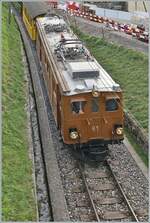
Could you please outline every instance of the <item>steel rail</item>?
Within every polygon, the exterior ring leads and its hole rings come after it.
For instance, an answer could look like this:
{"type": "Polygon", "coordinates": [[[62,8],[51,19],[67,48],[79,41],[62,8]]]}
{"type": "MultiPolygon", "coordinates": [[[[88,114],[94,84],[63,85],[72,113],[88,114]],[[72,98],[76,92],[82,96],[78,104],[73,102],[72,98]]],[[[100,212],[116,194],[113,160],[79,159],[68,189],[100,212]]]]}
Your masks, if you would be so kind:
{"type": "Polygon", "coordinates": [[[98,222],[100,222],[100,219],[98,214],[97,213],[96,208],[94,202],[92,198],[92,196],[90,192],[86,178],[83,172],[83,169],[80,163],[78,163],[81,174],[85,185],[86,189],[88,193],[89,198],[92,205],[93,210],[95,215],[98,222]]]}
{"type": "Polygon", "coordinates": [[[114,178],[121,193],[129,209],[131,213],[133,218],[135,218],[132,220],[135,220],[136,222],[140,222],[139,221],[132,207],[131,206],[131,205],[128,199],[123,190],[121,185],[118,181],[116,176],[113,171],[110,165],[110,163],[107,159],[106,163],[108,166],[114,178]]]}

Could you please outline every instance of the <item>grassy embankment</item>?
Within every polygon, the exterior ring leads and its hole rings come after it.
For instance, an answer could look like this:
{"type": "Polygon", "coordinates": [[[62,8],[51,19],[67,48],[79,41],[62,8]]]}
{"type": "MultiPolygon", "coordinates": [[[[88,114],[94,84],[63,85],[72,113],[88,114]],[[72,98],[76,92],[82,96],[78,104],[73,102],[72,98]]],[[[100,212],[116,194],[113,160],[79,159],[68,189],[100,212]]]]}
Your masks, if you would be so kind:
{"type": "MultiPolygon", "coordinates": [[[[73,29],[82,41],[84,41],[86,45],[90,50],[93,55],[104,68],[121,87],[123,89],[124,101],[124,105],[125,109],[131,113],[145,130],[148,131],[148,56],[138,52],[113,44],[106,42],[105,40],[98,37],[93,37],[83,33],[79,30],[73,29]]],[[[148,166],[148,157],[143,153],[141,149],[136,143],[127,129],[126,131],[131,142],[145,163],[148,166]]]]}
{"type": "Polygon", "coordinates": [[[2,86],[2,92],[3,124],[2,129],[3,133],[2,137],[3,141],[2,162],[3,160],[2,169],[2,217],[3,221],[36,221],[36,209],[34,193],[34,189],[32,175],[32,162],[29,158],[29,151],[28,134],[27,125],[28,125],[26,108],[27,96],[26,92],[27,88],[27,85],[25,80],[23,66],[21,52],[21,42],[20,35],[13,17],[11,19],[11,25],[8,24],[8,3],[3,3],[2,10],[2,50],[3,54],[2,63],[2,71],[3,75],[2,86]]]}

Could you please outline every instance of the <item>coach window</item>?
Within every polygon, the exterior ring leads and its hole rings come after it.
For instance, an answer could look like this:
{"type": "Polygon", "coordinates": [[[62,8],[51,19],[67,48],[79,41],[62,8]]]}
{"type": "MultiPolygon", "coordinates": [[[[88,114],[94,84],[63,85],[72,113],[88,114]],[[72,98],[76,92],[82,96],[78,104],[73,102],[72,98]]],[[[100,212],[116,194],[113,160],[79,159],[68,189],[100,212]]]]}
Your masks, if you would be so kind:
{"type": "Polygon", "coordinates": [[[91,108],[92,112],[98,112],[99,110],[99,98],[93,98],[92,101],[91,108]]]}
{"type": "Polygon", "coordinates": [[[106,111],[116,111],[118,108],[119,99],[115,99],[111,98],[113,99],[107,99],[106,102],[106,111]]]}
{"type": "Polygon", "coordinates": [[[80,114],[84,113],[84,109],[86,104],[86,101],[74,101],[71,103],[71,107],[73,114],[80,114]]]}

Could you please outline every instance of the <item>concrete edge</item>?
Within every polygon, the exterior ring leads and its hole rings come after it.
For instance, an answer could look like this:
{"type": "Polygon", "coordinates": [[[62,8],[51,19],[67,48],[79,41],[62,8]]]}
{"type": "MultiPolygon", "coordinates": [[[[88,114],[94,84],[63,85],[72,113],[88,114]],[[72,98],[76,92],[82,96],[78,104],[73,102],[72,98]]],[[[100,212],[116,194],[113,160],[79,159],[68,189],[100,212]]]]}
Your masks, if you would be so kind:
{"type": "Polygon", "coordinates": [[[127,137],[124,137],[124,141],[123,142],[124,144],[127,148],[133,158],[136,162],[136,163],[141,170],[144,175],[147,179],[148,180],[149,178],[148,169],[145,164],[144,164],[142,160],[136,152],[128,140],[127,137]]]}
{"type": "Polygon", "coordinates": [[[32,52],[28,38],[25,31],[22,26],[21,22],[16,15],[15,18],[19,28],[24,44],[25,49],[27,56],[30,68],[31,75],[33,83],[34,91],[36,97],[36,101],[38,113],[40,131],[43,150],[46,166],[47,177],[50,196],[51,203],[52,205],[53,217],[54,221],[70,221],[69,214],[65,197],[61,180],[60,173],[57,161],[54,147],[50,130],[49,125],[48,117],[47,115],[45,103],[43,97],[43,93],[40,84],[39,76],[35,61],[32,52]]]}
{"type": "Polygon", "coordinates": [[[36,213],[36,220],[39,221],[39,213],[38,209],[37,194],[37,190],[35,174],[35,168],[34,155],[33,142],[32,135],[32,131],[30,116],[31,115],[30,112],[29,105],[30,107],[29,91],[28,80],[26,68],[27,64],[27,61],[25,57],[25,53],[22,45],[21,47],[21,52],[23,59],[22,58],[24,69],[24,74],[27,82],[26,86],[27,94],[26,92],[27,96],[27,113],[28,127],[27,132],[28,130],[28,135],[29,151],[29,158],[31,159],[32,165],[32,175],[33,183],[34,187],[32,192],[35,199],[36,213]]]}

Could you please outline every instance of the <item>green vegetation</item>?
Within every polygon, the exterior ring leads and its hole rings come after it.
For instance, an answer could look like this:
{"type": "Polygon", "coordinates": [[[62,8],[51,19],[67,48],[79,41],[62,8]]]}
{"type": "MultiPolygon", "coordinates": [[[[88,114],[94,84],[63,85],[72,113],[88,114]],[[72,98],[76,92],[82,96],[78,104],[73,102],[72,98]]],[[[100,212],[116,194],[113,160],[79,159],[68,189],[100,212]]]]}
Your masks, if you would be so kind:
{"type": "Polygon", "coordinates": [[[20,13],[21,13],[21,6],[22,2],[13,2],[11,3],[16,10],[20,13]]]}
{"type": "Polygon", "coordinates": [[[3,51],[2,66],[3,77],[2,84],[2,93],[3,124],[2,128],[3,134],[3,141],[2,162],[3,160],[2,169],[2,215],[3,221],[36,221],[36,209],[34,193],[34,189],[32,175],[32,162],[29,157],[29,146],[28,139],[26,103],[27,96],[26,93],[27,87],[24,75],[24,73],[21,52],[21,42],[20,35],[13,17],[11,19],[11,25],[8,24],[8,3],[3,3],[2,10],[2,53],[3,51]]]}
{"type": "Polygon", "coordinates": [[[133,137],[127,128],[126,130],[125,128],[125,133],[129,141],[137,153],[141,158],[147,167],[148,167],[149,161],[148,160],[148,156],[145,154],[143,149],[141,149],[141,145],[140,147],[133,138],[133,137]]]}
{"type": "Polygon", "coordinates": [[[138,52],[113,44],[107,42],[103,39],[96,37],[90,36],[82,33],[81,31],[74,29],[74,30],[80,38],[81,40],[85,42],[87,46],[90,50],[93,55],[104,68],[112,77],[117,83],[119,83],[124,93],[124,101],[126,110],[130,111],[133,115],[139,122],[144,129],[148,130],[148,56],[138,52]]]}
{"type": "MultiPolygon", "coordinates": [[[[126,110],[132,113],[132,114],[146,131],[148,130],[148,56],[145,55],[139,52],[124,48],[124,47],[109,43],[102,39],[98,37],[90,36],[81,32],[81,31],[72,27],[74,31],[87,46],[90,50],[90,51],[97,60],[112,77],[116,82],[120,84],[123,91],[124,98],[124,102],[126,110]]],[[[137,143],[136,141],[127,128],[125,132],[131,144],[134,148],[145,164],[148,167],[148,157],[137,143]]]]}

